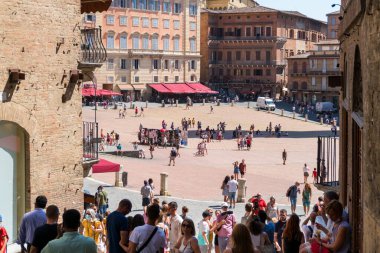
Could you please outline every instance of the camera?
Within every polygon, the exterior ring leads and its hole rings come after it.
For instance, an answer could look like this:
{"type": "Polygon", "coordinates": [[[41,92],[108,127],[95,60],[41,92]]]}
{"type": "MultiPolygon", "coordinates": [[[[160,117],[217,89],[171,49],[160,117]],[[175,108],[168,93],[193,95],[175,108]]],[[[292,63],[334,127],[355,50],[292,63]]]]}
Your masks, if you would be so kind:
{"type": "Polygon", "coordinates": [[[228,211],[221,213],[222,217],[224,215],[228,215],[233,214],[233,211],[228,211]]]}

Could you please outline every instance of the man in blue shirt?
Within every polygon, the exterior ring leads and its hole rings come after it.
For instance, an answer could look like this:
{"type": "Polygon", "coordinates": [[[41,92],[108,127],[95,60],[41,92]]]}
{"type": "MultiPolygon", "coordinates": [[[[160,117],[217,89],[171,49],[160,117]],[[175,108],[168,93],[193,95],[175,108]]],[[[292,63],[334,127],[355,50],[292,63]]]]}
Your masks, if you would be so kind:
{"type": "Polygon", "coordinates": [[[107,233],[108,245],[107,243],[108,251],[106,252],[113,253],[124,253],[123,249],[120,247],[119,242],[127,247],[128,245],[128,224],[127,219],[125,215],[129,214],[132,208],[132,203],[127,199],[122,199],[119,203],[117,210],[111,213],[107,218],[107,224],[106,222],[107,229],[107,233]]]}
{"type": "Polygon", "coordinates": [[[301,193],[300,192],[300,189],[298,187],[301,185],[297,182],[295,182],[295,184],[288,189],[289,193],[290,194],[287,194],[290,200],[291,206],[291,210],[293,215],[294,214],[296,209],[297,199],[297,194],[301,193]]]}
{"type": "Polygon", "coordinates": [[[80,220],[80,212],[74,209],[68,209],[63,215],[63,228],[64,232],[61,238],[50,241],[44,248],[41,253],[74,253],[78,252],[89,253],[97,253],[97,246],[95,242],[92,238],[86,237],[78,233],[78,229],[81,223],[80,220]]]}
{"type": "Polygon", "coordinates": [[[18,242],[21,246],[21,251],[22,253],[30,251],[31,245],[33,241],[34,233],[36,228],[45,224],[47,220],[44,210],[47,204],[47,197],[41,195],[36,198],[35,205],[35,210],[32,211],[25,214],[21,222],[19,233],[19,237],[18,242]],[[27,248],[25,248],[25,244],[27,244],[27,248]]]}

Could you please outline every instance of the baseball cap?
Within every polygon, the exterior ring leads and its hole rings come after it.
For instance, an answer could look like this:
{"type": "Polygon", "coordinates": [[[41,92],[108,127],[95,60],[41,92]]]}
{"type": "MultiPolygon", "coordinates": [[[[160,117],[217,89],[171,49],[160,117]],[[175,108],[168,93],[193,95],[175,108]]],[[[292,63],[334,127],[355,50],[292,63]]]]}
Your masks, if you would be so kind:
{"type": "Polygon", "coordinates": [[[224,201],[221,205],[221,208],[228,207],[228,204],[225,202],[224,201]]]}

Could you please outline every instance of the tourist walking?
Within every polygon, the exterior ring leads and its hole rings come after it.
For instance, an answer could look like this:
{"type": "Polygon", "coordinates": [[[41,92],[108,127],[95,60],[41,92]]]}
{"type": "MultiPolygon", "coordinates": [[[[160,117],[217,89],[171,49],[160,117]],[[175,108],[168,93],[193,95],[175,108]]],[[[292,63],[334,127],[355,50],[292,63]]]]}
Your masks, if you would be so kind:
{"type": "Polygon", "coordinates": [[[317,170],[315,167],[312,173],[313,181],[314,184],[317,183],[317,170]]]}
{"type": "Polygon", "coordinates": [[[84,217],[82,221],[83,233],[84,236],[87,237],[92,238],[99,247],[101,246],[105,246],[100,244],[100,235],[103,230],[102,224],[100,220],[96,218],[96,212],[92,209],[87,209],[84,217]]]}
{"type": "Polygon", "coordinates": [[[151,143],[149,149],[151,158],[149,159],[153,159],[153,157],[154,145],[152,144],[151,143]]]}
{"type": "Polygon", "coordinates": [[[103,215],[107,211],[108,203],[108,196],[106,191],[104,191],[104,188],[101,184],[97,189],[97,191],[95,195],[95,203],[99,208],[99,213],[103,215]]]}
{"type": "Polygon", "coordinates": [[[252,242],[250,233],[248,229],[245,225],[241,224],[237,224],[234,228],[231,235],[230,240],[230,248],[226,249],[223,253],[253,253],[257,252],[257,251],[253,245],[252,242]]]}
{"type": "Polygon", "coordinates": [[[238,189],[238,183],[234,178],[234,176],[231,176],[231,180],[227,183],[229,194],[229,198],[230,204],[229,208],[235,208],[236,202],[236,193],[238,189]],[[232,205],[233,203],[233,207],[232,205]]]}
{"type": "Polygon", "coordinates": [[[235,215],[231,212],[233,211],[228,211],[228,204],[224,202],[221,206],[222,212],[222,213],[217,216],[217,221],[218,225],[217,229],[218,233],[218,244],[220,251],[221,252],[225,252],[223,251],[227,248],[229,237],[231,236],[233,228],[236,224],[236,220],[235,215]]]}
{"type": "Polygon", "coordinates": [[[284,149],[282,153],[283,165],[287,164],[286,163],[287,157],[287,151],[284,149]]]}
{"type": "Polygon", "coordinates": [[[143,253],[150,253],[155,252],[164,253],[165,245],[166,244],[165,239],[165,235],[164,231],[156,226],[156,223],[159,218],[160,214],[160,206],[156,204],[151,204],[147,209],[147,215],[148,219],[147,224],[140,226],[136,227],[133,231],[130,237],[129,241],[129,245],[130,246],[126,247],[122,245],[125,252],[132,253],[140,252],[143,253]]]}
{"type": "Polygon", "coordinates": [[[284,229],[282,237],[282,245],[283,253],[290,253],[299,252],[300,246],[301,244],[305,242],[303,233],[300,230],[300,220],[297,214],[293,213],[288,220],[284,229]]]}
{"type": "Polygon", "coordinates": [[[307,183],[307,180],[309,176],[309,172],[310,170],[306,163],[305,163],[303,168],[304,182],[305,183],[307,183]]]}
{"type": "MultiPolygon", "coordinates": [[[[178,240],[181,236],[182,232],[181,227],[183,220],[179,214],[177,213],[177,209],[178,207],[177,202],[174,202],[174,201],[169,203],[169,212],[170,216],[169,227],[169,241],[170,251],[171,253],[175,253],[174,248],[178,240]]],[[[194,234],[195,232],[195,227],[194,229],[194,234]]],[[[188,224],[190,223],[185,223],[188,224]]]]}
{"type": "Polygon", "coordinates": [[[230,176],[227,175],[223,181],[222,183],[221,190],[222,188],[222,193],[224,200],[222,201],[226,202],[228,201],[229,193],[228,187],[228,183],[230,180],[230,176]]]}
{"type": "Polygon", "coordinates": [[[310,208],[310,203],[312,195],[312,191],[310,186],[307,182],[302,192],[302,199],[304,211],[305,215],[308,216],[310,208]]]}
{"type": "Polygon", "coordinates": [[[237,181],[239,174],[240,170],[239,169],[239,162],[237,161],[236,160],[233,164],[233,169],[234,167],[233,172],[234,176],[236,179],[237,181]]]}
{"type": "Polygon", "coordinates": [[[270,219],[274,219],[274,217],[277,221],[279,218],[279,210],[277,205],[276,202],[275,198],[272,196],[271,195],[270,200],[267,204],[266,210],[267,214],[270,219]]]}
{"type": "MultiPolygon", "coordinates": [[[[47,220],[46,224],[43,225],[35,229],[34,237],[31,248],[30,253],[40,253],[43,249],[48,243],[56,238],[58,234],[58,224],[57,224],[59,217],[59,211],[58,207],[54,205],[51,205],[46,208],[46,216],[47,220]]],[[[1,250],[1,246],[0,248],[0,252],[3,253],[1,250]]]]}
{"type": "Polygon", "coordinates": [[[2,216],[0,213],[0,253],[6,253],[7,244],[9,240],[9,237],[7,232],[5,228],[2,224],[3,221],[2,216]]]}
{"type": "Polygon", "coordinates": [[[84,236],[78,233],[78,230],[80,226],[80,218],[81,216],[78,210],[73,209],[69,209],[63,213],[63,230],[64,232],[62,237],[51,241],[46,245],[42,251],[42,253],[74,252],[97,253],[97,247],[93,239],[84,236]]]}
{"type": "Polygon", "coordinates": [[[209,248],[210,243],[209,241],[210,227],[208,222],[211,215],[209,211],[207,210],[202,213],[202,215],[203,219],[199,222],[198,227],[198,237],[197,237],[200,250],[201,253],[207,253],[209,248]]]}
{"type": "Polygon", "coordinates": [[[239,170],[241,175],[241,179],[242,177],[243,179],[246,172],[246,166],[245,159],[242,159],[242,161],[239,165],[239,170]]]}
{"type": "Polygon", "coordinates": [[[129,199],[124,199],[119,202],[117,210],[108,215],[107,220],[106,226],[107,230],[107,253],[124,253],[123,248],[119,245],[121,244],[128,248],[128,236],[129,228],[130,224],[125,216],[131,212],[132,208],[132,204],[129,199]]]}
{"type": "Polygon", "coordinates": [[[35,208],[34,210],[25,214],[22,219],[19,231],[19,242],[21,246],[21,253],[29,252],[33,241],[34,233],[37,227],[39,227],[45,224],[47,220],[44,210],[47,203],[47,198],[43,195],[41,195],[36,198],[34,206],[35,208]],[[26,243],[26,248],[25,246],[26,243]]]}
{"type": "Polygon", "coordinates": [[[301,193],[299,188],[300,184],[297,182],[295,182],[295,184],[288,188],[287,192],[286,193],[286,197],[288,197],[290,201],[291,205],[291,211],[294,215],[296,209],[297,199],[297,194],[301,193]]]}
{"type": "Polygon", "coordinates": [[[270,248],[271,244],[267,234],[263,231],[263,224],[258,220],[260,219],[256,218],[254,220],[250,222],[248,226],[251,234],[251,239],[253,246],[259,249],[261,253],[262,252],[269,252],[264,250],[268,245],[270,248]]]}
{"type": "Polygon", "coordinates": [[[142,196],[142,203],[144,214],[146,214],[147,208],[148,206],[151,202],[152,194],[152,190],[148,183],[148,181],[144,180],[144,186],[141,188],[140,192],[142,196]]]}
{"type": "Polygon", "coordinates": [[[175,166],[175,160],[177,156],[177,152],[175,148],[174,149],[174,146],[170,152],[170,156],[169,165],[167,166],[171,166],[172,161],[173,162],[173,166],[175,166]]]}
{"type": "Polygon", "coordinates": [[[183,220],[181,227],[181,234],[182,234],[179,238],[174,247],[174,251],[172,252],[187,253],[199,253],[201,252],[199,247],[197,238],[195,236],[196,233],[194,224],[192,220],[187,218],[188,219],[183,220]]]}

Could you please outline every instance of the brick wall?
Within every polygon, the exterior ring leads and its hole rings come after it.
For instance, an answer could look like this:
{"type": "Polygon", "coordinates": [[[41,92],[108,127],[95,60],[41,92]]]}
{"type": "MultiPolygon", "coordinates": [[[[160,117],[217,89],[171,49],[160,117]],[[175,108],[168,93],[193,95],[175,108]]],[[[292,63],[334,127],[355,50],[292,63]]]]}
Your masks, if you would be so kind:
{"type": "Polygon", "coordinates": [[[77,69],[77,63],[79,52],[80,31],[78,25],[80,21],[80,1],[74,0],[46,0],[24,1],[3,0],[0,10],[0,21],[1,25],[0,34],[0,91],[4,91],[8,81],[8,69],[19,69],[26,74],[26,78],[14,89],[13,95],[9,102],[0,103],[0,119],[15,122],[25,129],[29,136],[30,144],[29,156],[30,164],[29,172],[26,176],[27,183],[26,196],[27,201],[26,205],[27,209],[32,208],[36,195],[45,194],[48,198],[48,204],[56,204],[61,208],[75,208],[80,209],[83,205],[83,199],[82,188],[83,184],[81,160],[82,156],[81,92],[76,86],[70,100],[62,104],[62,95],[65,94],[68,83],[68,77],[63,78],[64,73],[69,74],[70,70],[77,69]],[[57,42],[64,42],[58,48],[57,42]]]}

